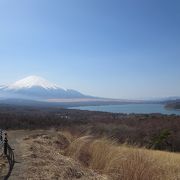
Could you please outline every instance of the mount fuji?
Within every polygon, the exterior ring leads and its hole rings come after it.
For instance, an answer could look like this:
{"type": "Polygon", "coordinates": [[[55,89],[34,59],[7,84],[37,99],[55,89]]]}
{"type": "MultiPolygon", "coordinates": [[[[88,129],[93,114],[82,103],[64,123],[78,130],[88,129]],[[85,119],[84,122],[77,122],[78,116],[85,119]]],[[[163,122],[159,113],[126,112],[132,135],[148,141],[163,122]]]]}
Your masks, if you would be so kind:
{"type": "Polygon", "coordinates": [[[87,96],[75,90],[71,89],[65,89],[53,83],[52,83],[41,77],[35,76],[30,76],[9,85],[4,85],[0,86],[0,98],[3,99],[7,98],[10,99],[19,99],[38,100],[58,99],[77,99],[86,98],[90,98],[90,96],[87,96]]]}
{"type": "Polygon", "coordinates": [[[1,104],[20,105],[25,105],[52,106],[64,106],[62,107],[70,106],[74,106],[95,105],[112,105],[128,103],[141,103],[142,101],[129,100],[121,99],[114,99],[95,97],[87,95],[82,94],[82,93],[72,89],[66,89],[62,88],[56,84],[52,83],[41,77],[37,76],[29,76],[25,78],[8,85],[1,85],[0,88],[0,106],[1,104]]]}

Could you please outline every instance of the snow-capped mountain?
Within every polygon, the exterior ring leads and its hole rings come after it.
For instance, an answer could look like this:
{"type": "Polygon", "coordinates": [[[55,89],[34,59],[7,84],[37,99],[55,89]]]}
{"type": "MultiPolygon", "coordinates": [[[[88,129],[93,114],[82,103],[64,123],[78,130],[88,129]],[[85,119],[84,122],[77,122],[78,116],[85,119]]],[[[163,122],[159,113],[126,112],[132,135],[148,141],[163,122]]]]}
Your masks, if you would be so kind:
{"type": "Polygon", "coordinates": [[[0,86],[0,97],[3,98],[18,98],[38,100],[56,99],[75,98],[85,98],[88,97],[79,92],[75,90],[71,89],[66,89],[62,88],[55,84],[50,82],[43,78],[36,76],[30,76],[9,85],[4,85],[0,86]]]}
{"type": "Polygon", "coordinates": [[[40,87],[46,89],[59,89],[59,87],[55,84],[52,83],[41,77],[35,76],[30,76],[28,77],[27,77],[14,83],[13,84],[8,86],[8,89],[16,90],[24,88],[31,88],[37,86],[35,87],[40,87]]]}

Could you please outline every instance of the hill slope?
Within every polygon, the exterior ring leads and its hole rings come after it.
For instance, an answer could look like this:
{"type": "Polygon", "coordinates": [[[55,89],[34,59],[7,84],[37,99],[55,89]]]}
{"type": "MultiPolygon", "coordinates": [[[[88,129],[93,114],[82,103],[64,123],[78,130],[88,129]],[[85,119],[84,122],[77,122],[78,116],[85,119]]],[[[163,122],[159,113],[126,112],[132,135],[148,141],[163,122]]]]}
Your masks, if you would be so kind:
{"type": "Polygon", "coordinates": [[[16,161],[21,162],[15,165],[10,180],[29,179],[46,179],[73,180],[77,179],[88,180],[117,180],[121,179],[130,180],[134,179],[147,180],[172,180],[180,178],[180,155],[178,154],[158,151],[148,150],[142,148],[132,147],[125,145],[121,145],[117,144],[111,140],[103,139],[98,139],[94,137],[87,136],[81,137],[73,136],[68,132],[49,130],[37,130],[35,131],[9,131],[9,136],[10,142],[15,149],[16,161]]]}

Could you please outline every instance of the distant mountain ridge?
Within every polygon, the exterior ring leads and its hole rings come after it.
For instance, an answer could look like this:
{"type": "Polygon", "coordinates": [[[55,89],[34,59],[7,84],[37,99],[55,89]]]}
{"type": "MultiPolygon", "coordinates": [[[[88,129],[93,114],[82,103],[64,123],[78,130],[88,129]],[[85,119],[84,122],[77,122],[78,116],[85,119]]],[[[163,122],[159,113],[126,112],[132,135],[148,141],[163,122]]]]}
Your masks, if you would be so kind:
{"type": "Polygon", "coordinates": [[[44,102],[44,105],[54,105],[52,106],[60,105],[67,106],[100,105],[114,105],[118,104],[137,103],[161,103],[165,104],[169,102],[173,101],[179,97],[173,97],[150,100],[138,100],[116,99],[106,98],[94,97],[89,95],[85,95],[82,93],[73,89],[66,89],[61,87],[54,83],[50,82],[43,78],[38,76],[29,76],[25,78],[8,85],[1,85],[0,88],[0,104],[8,103],[9,104],[33,104],[31,105],[37,104],[42,105],[44,102]]]}
{"type": "Polygon", "coordinates": [[[91,96],[87,96],[75,90],[71,89],[66,89],[62,88],[55,84],[50,82],[45,79],[41,77],[35,76],[30,76],[9,85],[4,85],[0,86],[0,97],[3,98],[19,98],[26,99],[41,100],[52,99],[71,98],[88,98],[91,96]]]}

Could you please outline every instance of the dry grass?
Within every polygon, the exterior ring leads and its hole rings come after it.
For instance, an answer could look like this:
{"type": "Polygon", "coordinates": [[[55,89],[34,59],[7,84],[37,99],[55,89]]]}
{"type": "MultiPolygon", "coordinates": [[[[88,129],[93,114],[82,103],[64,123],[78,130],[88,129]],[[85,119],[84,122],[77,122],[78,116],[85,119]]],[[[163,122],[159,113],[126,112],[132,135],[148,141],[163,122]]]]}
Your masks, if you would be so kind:
{"type": "Polygon", "coordinates": [[[124,180],[180,180],[180,154],[171,153],[158,151],[149,150],[141,148],[133,147],[129,147],[126,145],[118,145],[114,142],[110,140],[104,139],[93,140],[92,137],[86,137],[82,137],[77,139],[71,144],[67,150],[67,155],[79,160],[82,163],[86,165],[90,168],[95,170],[100,173],[109,175],[112,179],[117,180],[121,179],[124,180]]]}
{"type": "Polygon", "coordinates": [[[117,144],[115,141],[104,138],[100,139],[96,139],[91,136],[76,137],[72,135],[67,131],[63,132],[54,131],[53,133],[45,132],[37,134],[37,132],[25,138],[22,143],[24,147],[23,153],[23,160],[25,167],[23,175],[23,179],[48,179],[71,180],[75,179],[90,180],[130,180],[180,180],[180,154],[176,153],[163,152],[161,151],[148,150],[144,148],[133,147],[125,144],[121,145],[117,144]]]}
{"type": "Polygon", "coordinates": [[[63,155],[64,152],[73,140],[73,137],[67,132],[57,132],[56,135],[51,135],[41,134],[30,136],[24,138],[24,143],[26,146],[26,152],[27,152],[25,157],[26,161],[26,164],[28,168],[26,173],[24,173],[23,178],[32,179],[39,179],[50,180],[48,179],[69,180],[81,179],[84,180],[106,180],[106,177],[99,175],[91,170],[84,167],[77,161],[69,157],[63,155]]]}

